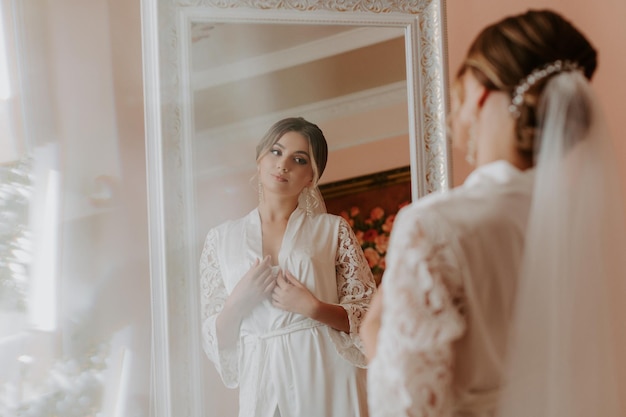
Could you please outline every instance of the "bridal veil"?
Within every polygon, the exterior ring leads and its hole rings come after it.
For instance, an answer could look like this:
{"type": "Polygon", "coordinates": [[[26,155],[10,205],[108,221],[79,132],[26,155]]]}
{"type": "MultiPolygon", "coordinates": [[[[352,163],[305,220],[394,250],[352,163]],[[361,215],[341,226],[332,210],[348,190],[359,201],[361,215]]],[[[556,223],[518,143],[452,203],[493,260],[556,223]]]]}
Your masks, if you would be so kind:
{"type": "Polygon", "coordinates": [[[607,130],[588,82],[579,71],[567,71],[551,77],[542,95],[540,130],[539,137],[541,142],[536,169],[536,180],[525,248],[525,259],[520,280],[512,330],[506,390],[503,394],[498,416],[505,417],[525,416],[576,417],[598,416],[609,417],[626,416],[626,330],[626,247],[625,211],[618,172],[607,130]]]}

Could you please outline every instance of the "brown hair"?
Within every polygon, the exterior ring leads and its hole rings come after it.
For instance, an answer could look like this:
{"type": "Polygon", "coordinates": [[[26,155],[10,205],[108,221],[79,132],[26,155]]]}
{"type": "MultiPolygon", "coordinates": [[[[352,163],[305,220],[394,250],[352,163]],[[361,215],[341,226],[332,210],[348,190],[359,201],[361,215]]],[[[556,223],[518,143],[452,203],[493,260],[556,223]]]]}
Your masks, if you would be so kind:
{"type": "Polygon", "coordinates": [[[297,132],[307,139],[309,146],[309,151],[313,164],[314,179],[313,183],[316,184],[324,171],[327,162],[328,152],[327,142],[321,129],[316,125],[308,121],[301,117],[293,117],[280,120],[273,125],[266,133],[256,147],[256,160],[258,161],[269,152],[273,145],[286,133],[292,131],[297,132]]]}
{"type": "MultiPolygon", "coordinates": [[[[591,79],[597,65],[597,52],[584,35],[568,21],[558,14],[549,10],[531,10],[522,14],[508,17],[485,28],[470,46],[466,59],[459,70],[458,77],[468,70],[488,89],[508,92],[512,98],[514,89],[518,83],[535,69],[558,60],[575,62],[582,70],[587,78],[591,79]]],[[[537,122],[537,108],[540,96],[549,76],[533,85],[524,95],[523,102],[519,107],[520,115],[517,119],[516,130],[518,149],[523,156],[532,161],[537,122]]]]}

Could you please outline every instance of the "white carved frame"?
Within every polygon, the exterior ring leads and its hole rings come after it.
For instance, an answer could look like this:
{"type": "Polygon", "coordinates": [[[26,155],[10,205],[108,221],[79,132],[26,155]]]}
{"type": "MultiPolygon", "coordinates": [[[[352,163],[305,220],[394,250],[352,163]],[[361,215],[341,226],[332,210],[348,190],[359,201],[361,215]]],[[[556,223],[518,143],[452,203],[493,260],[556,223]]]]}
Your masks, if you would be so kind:
{"type": "Polygon", "coordinates": [[[430,192],[448,189],[451,174],[449,145],[445,132],[445,121],[447,105],[447,78],[445,24],[445,0],[142,0],[144,76],[149,218],[153,337],[153,417],[191,417],[207,415],[202,399],[201,351],[197,275],[198,256],[195,252],[195,215],[192,156],[192,124],[189,70],[189,29],[191,21],[258,22],[391,26],[404,28],[407,58],[407,84],[411,162],[412,192],[416,199],[430,192]]]}

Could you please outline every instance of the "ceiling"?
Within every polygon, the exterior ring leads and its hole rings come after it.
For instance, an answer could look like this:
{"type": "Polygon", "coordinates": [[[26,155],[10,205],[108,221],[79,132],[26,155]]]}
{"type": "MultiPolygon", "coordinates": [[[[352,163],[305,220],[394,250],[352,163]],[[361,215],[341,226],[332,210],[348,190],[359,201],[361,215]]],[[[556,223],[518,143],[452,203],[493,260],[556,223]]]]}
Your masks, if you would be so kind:
{"type": "Polygon", "coordinates": [[[339,149],[408,131],[404,31],[398,28],[360,27],[355,26],[283,24],[194,23],[192,27],[191,80],[194,125],[198,151],[207,155],[213,170],[231,169],[241,151],[242,146],[250,148],[274,121],[289,116],[303,116],[321,126],[329,140],[329,147],[339,149]],[[398,105],[406,122],[398,124],[397,119],[383,116],[391,111],[398,112],[398,105]],[[361,117],[364,125],[371,125],[366,131],[348,128],[359,122],[361,117]],[[335,129],[341,125],[341,132],[327,132],[324,126],[335,129]]]}

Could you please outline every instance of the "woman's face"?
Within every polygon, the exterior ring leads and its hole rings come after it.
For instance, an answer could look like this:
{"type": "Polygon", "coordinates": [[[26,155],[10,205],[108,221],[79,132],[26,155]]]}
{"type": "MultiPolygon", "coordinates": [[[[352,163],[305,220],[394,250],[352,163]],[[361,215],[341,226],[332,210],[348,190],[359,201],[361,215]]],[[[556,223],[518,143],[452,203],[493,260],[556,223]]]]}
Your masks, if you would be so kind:
{"type": "Polygon", "coordinates": [[[257,163],[259,176],[264,192],[271,192],[287,196],[298,196],[303,188],[311,185],[313,181],[313,171],[311,155],[309,153],[309,144],[307,139],[301,134],[297,132],[291,131],[284,134],[257,163]]]}

